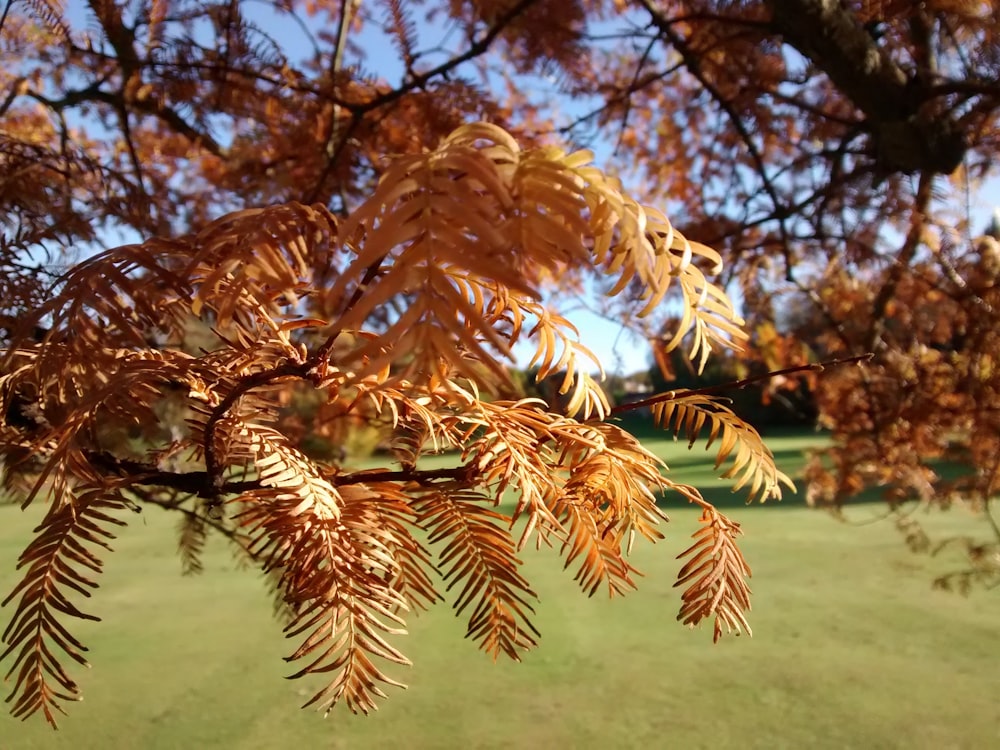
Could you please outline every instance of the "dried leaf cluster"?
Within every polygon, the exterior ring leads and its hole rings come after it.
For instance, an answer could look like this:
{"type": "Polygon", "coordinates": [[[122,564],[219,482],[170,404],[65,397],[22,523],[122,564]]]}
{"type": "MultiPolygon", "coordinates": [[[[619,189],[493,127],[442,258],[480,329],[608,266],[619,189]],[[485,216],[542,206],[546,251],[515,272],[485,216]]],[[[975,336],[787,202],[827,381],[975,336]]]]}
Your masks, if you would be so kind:
{"type": "Polygon", "coordinates": [[[841,324],[838,336],[823,335],[814,340],[815,347],[826,355],[874,338],[875,358],[864,370],[831,372],[818,393],[823,411],[839,416],[827,418],[837,440],[833,449],[814,456],[807,467],[810,500],[819,505],[839,507],[870,486],[879,488],[908,545],[918,552],[961,554],[965,565],[936,584],[967,591],[974,583],[991,589],[1000,583],[1000,529],[990,511],[1000,484],[1000,424],[997,406],[1000,395],[1000,375],[994,353],[1000,345],[1000,246],[992,236],[980,236],[970,248],[944,244],[933,258],[914,262],[910,268],[881,273],[870,283],[829,272],[829,310],[841,324]],[[986,518],[985,538],[931,540],[913,515],[916,510],[962,508],[986,518]],[[857,323],[851,310],[879,308],[875,331],[870,322],[857,323]],[[878,297],[888,284],[893,286],[891,302],[878,297]],[[944,285],[935,279],[944,267],[949,279],[944,285]]]}
{"type": "MultiPolygon", "coordinates": [[[[371,196],[341,222],[321,205],[288,204],[227,214],[194,234],[111,249],[72,268],[54,296],[23,318],[3,356],[0,390],[5,481],[31,483],[23,503],[47,502],[49,511],[20,561],[25,578],[6,599],[13,616],[3,636],[15,716],[42,712],[48,720],[80,691],[63,666],[63,655],[82,663],[84,647],[66,629],[71,618],[92,618],[70,600],[95,588],[108,542],[133,506],[156,505],[182,513],[179,541],[185,569],[198,572],[206,533],[218,531],[271,578],[293,640],[296,675],[330,675],[310,703],[327,710],[339,701],[366,713],[395,681],[385,663],[408,664],[397,644],[408,613],[444,598],[433,583],[440,574],[458,614],[468,617],[468,636],[490,655],[514,658],[537,642],[531,618],[534,593],[520,571],[519,552],[530,544],[556,547],[586,593],[622,594],[636,586],[627,556],[636,538],[661,539],[658,495],[673,489],[705,512],[681,573],[684,624],[713,620],[715,633],[747,630],[749,569],[735,543],[740,528],[703,500],[695,488],[674,482],[660,460],[609,418],[610,406],[591,370],[598,366],[570,324],[542,303],[541,279],[591,268],[617,280],[615,287],[639,286],[640,315],[674,293],[688,312],[672,345],[688,336],[698,357],[742,341],[741,320],[702,267],[718,271],[718,255],[680,235],[663,215],[639,204],[588,162],[589,154],[548,147],[522,149],[505,130],[482,123],[460,127],[431,152],[394,159],[371,196]],[[328,417],[390,424],[399,468],[354,471],[307,457],[281,429],[281,401],[295,382],[313,389],[340,413],[328,417]],[[518,342],[533,345],[540,378],[558,374],[566,401],[562,410],[538,400],[512,398],[505,362],[518,342]],[[193,354],[180,347],[193,320],[211,324],[217,346],[193,354]],[[187,414],[184,429],[164,438],[160,417],[167,402],[187,414]],[[452,469],[422,469],[421,457],[446,450],[455,459],[452,469]],[[510,514],[501,503],[506,493],[516,499],[510,514]]],[[[665,425],[696,439],[704,423],[718,446],[718,463],[756,498],[779,496],[783,477],[756,432],[716,400],[673,394],[658,413],[665,425]]]]}

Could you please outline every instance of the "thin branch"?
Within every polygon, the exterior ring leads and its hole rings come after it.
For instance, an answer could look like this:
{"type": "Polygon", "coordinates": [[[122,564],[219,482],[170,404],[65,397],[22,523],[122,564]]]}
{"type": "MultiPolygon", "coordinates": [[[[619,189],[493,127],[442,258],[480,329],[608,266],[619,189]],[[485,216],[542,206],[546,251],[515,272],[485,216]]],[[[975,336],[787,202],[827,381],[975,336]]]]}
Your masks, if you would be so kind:
{"type": "Polygon", "coordinates": [[[543,129],[539,130],[539,135],[557,134],[561,136],[569,136],[576,129],[610,110],[613,106],[623,103],[628,103],[632,94],[636,93],[676,72],[683,67],[681,62],[659,71],[649,73],[636,80],[626,88],[617,90],[614,94],[608,96],[602,104],[576,117],[571,121],[557,128],[543,129]]]}
{"type": "Polygon", "coordinates": [[[134,142],[128,110],[125,105],[124,94],[119,101],[117,108],[118,117],[123,137],[132,167],[139,192],[146,200],[147,207],[149,202],[149,195],[144,184],[142,165],[134,142]]]}
{"type": "Polygon", "coordinates": [[[638,62],[632,80],[623,97],[624,101],[624,110],[619,128],[619,133],[613,153],[617,155],[622,147],[625,134],[628,127],[628,122],[632,109],[632,98],[631,93],[637,89],[643,69],[648,61],[657,41],[657,37],[651,37],[638,62]]]}
{"type": "Polygon", "coordinates": [[[790,212],[780,199],[776,188],[768,174],[764,159],[748,128],[731,103],[713,83],[702,72],[700,59],[690,48],[684,38],[676,32],[668,21],[654,5],[651,0],[640,0],[643,6],[649,14],[653,24],[675,48],[684,62],[687,69],[723,111],[743,142],[755,166],[756,171],[760,177],[765,191],[770,199],[774,208],[773,217],[777,220],[786,267],[786,275],[790,273],[793,265],[790,257],[791,245],[785,221],[790,212]]]}
{"type": "MultiPolygon", "coordinates": [[[[369,285],[378,274],[386,255],[382,255],[367,267],[364,275],[338,317],[338,322],[356,306],[368,289],[369,285]]],[[[334,332],[330,334],[311,359],[319,363],[324,362],[329,356],[337,339],[342,332],[340,326],[334,325],[334,332]]]]}
{"type": "Polygon", "coordinates": [[[346,46],[349,28],[360,4],[360,0],[341,0],[340,7],[340,16],[337,29],[335,46],[331,61],[331,73],[334,80],[342,68],[344,54],[346,46]]]}
{"type": "MultiPolygon", "coordinates": [[[[5,116],[7,112],[17,98],[21,93],[21,87],[27,78],[23,76],[19,76],[12,81],[9,92],[2,103],[0,103],[0,117],[5,116]]],[[[2,19],[0,19],[0,28],[2,28],[2,19]]],[[[4,12],[6,15],[6,8],[4,12]]]]}
{"type": "Polygon", "coordinates": [[[178,113],[155,97],[149,96],[139,99],[133,97],[127,101],[123,93],[103,90],[100,86],[109,79],[105,77],[84,88],[68,91],[58,99],[53,99],[36,92],[28,93],[32,98],[57,112],[89,102],[94,102],[106,104],[118,110],[131,108],[140,113],[154,116],[165,124],[172,130],[188,139],[191,143],[204,149],[213,155],[223,159],[226,155],[226,150],[209,134],[198,129],[189,123],[178,113]]]}
{"type": "Polygon", "coordinates": [[[313,202],[319,199],[322,187],[332,172],[353,132],[362,121],[365,115],[393,103],[413,91],[425,89],[429,82],[438,77],[446,77],[459,66],[484,54],[506,27],[538,0],[521,0],[509,10],[500,16],[489,30],[478,40],[473,43],[466,51],[423,73],[410,76],[403,85],[360,104],[337,103],[351,113],[351,119],[340,137],[335,137],[337,125],[334,121],[330,140],[327,145],[328,157],[325,165],[306,201],[313,202]],[[336,144],[331,153],[331,144],[335,140],[336,144]]]}
{"type": "MultiPolygon", "coordinates": [[[[330,73],[331,86],[337,87],[339,75],[342,67],[349,29],[355,14],[360,4],[360,0],[341,0],[339,20],[334,51],[331,58],[330,73]]],[[[346,142],[347,135],[342,140],[339,136],[339,119],[335,109],[331,115],[330,130],[325,149],[328,159],[328,164],[334,164],[339,156],[342,147],[341,142],[346,142]]],[[[327,168],[317,182],[316,191],[320,189],[329,173],[327,168]]]]}
{"type": "MultiPolygon", "coordinates": [[[[86,457],[93,465],[126,480],[131,484],[166,487],[186,493],[203,497],[207,496],[205,490],[209,483],[210,474],[206,471],[178,472],[162,471],[154,465],[118,457],[106,452],[88,452],[86,457]]],[[[221,482],[212,494],[238,494],[263,488],[258,480],[221,482]]]]}
{"type": "Polygon", "coordinates": [[[428,82],[438,77],[446,76],[457,67],[487,52],[493,43],[508,26],[538,0],[521,0],[498,17],[492,27],[463,53],[423,73],[416,75],[404,85],[376,97],[360,107],[358,111],[369,112],[393,102],[414,90],[425,88],[428,82]]]}
{"type": "Polygon", "coordinates": [[[870,353],[782,369],[735,381],[700,388],[672,390],[643,400],[616,406],[611,409],[610,414],[614,415],[647,407],[657,404],[691,396],[712,395],[742,389],[752,384],[768,380],[783,375],[810,372],[820,372],[832,367],[869,361],[874,355],[870,353]]]}
{"type": "Polygon", "coordinates": [[[468,481],[475,470],[471,467],[463,465],[458,467],[432,470],[407,469],[399,470],[376,470],[362,471],[336,476],[329,480],[336,486],[374,482],[413,482],[423,485],[427,485],[439,480],[447,480],[468,481]]]}
{"type": "Polygon", "coordinates": [[[858,118],[850,118],[837,115],[830,112],[817,105],[802,101],[796,97],[788,94],[779,90],[769,91],[771,97],[778,101],[815,116],[841,125],[845,127],[857,127],[865,122],[858,118]]]}
{"type": "Polygon", "coordinates": [[[879,290],[872,307],[872,323],[866,348],[872,349],[877,346],[885,325],[885,312],[905,271],[912,261],[921,242],[923,229],[925,224],[925,213],[931,201],[933,176],[928,172],[922,172],[920,176],[908,233],[885,282],[879,290]]]}
{"type": "MultiPolygon", "coordinates": [[[[140,493],[133,485],[170,488],[191,495],[206,497],[204,491],[210,476],[208,471],[175,472],[159,470],[155,465],[118,457],[106,452],[89,452],[87,457],[91,464],[127,481],[131,492],[140,493]]],[[[476,471],[471,467],[463,465],[458,467],[428,470],[412,469],[393,470],[383,469],[368,470],[334,475],[326,478],[335,486],[381,482],[398,482],[428,485],[438,481],[468,481],[476,471]]],[[[237,495],[266,488],[258,479],[222,482],[212,494],[237,495]]],[[[179,509],[179,502],[173,503],[160,502],[156,504],[166,509],[179,509]]]]}
{"type": "Polygon", "coordinates": [[[14,3],[14,0],[8,0],[4,7],[2,15],[0,15],[0,31],[5,24],[8,14],[14,3]]]}
{"type": "Polygon", "coordinates": [[[215,447],[215,434],[219,422],[240,398],[254,388],[269,384],[284,378],[292,378],[305,379],[309,371],[316,363],[313,358],[305,362],[281,364],[268,370],[261,371],[241,378],[227,395],[212,411],[206,424],[203,448],[206,468],[204,484],[198,492],[211,496],[223,491],[224,484],[215,447]]]}
{"type": "Polygon", "coordinates": [[[745,18],[738,16],[734,16],[705,12],[691,12],[663,19],[670,24],[678,24],[696,22],[711,22],[766,31],[771,30],[771,24],[766,21],[745,18]]]}
{"type": "Polygon", "coordinates": [[[129,489],[129,493],[137,497],[145,505],[153,505],[167,511],[176,511],[192,519],[196,519],[228,539],[239,544],[244,538],[237,529],[228,526],[219,519],[213,518],[210,514],[200,513],[192,509],[183,507],[180,503],[188,498],[184,498],[180,501],[170,501],[156,497],[153,493],[147,490],[133,487],[129,489]]]}

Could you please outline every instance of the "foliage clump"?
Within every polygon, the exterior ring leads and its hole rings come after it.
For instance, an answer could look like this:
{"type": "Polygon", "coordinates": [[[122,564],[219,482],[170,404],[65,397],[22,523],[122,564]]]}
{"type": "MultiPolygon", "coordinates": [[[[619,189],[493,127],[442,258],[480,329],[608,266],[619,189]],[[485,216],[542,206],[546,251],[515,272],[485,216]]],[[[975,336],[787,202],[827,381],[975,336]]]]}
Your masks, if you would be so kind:
{"type": "MultiPolygon", "coordinates": [[[[639,204],[588,162],[591,155],[551,147],[523,149],[500,127],[480,123],[460,127],[433,150],[392,160],[372,195],[341,221],[322,206],[293,203],[225,215],[195,234],[114,248],[72,268],[54,296],[34,309],[3,354],[0,393],[5,477],[32,483],[23,502],[46,501],[50,508],[22,558],[23,580],[6,599],[14,614],[4,634],[15,716],[42,712],[50,722],[63,700],[78,699],[80,690],[61,664],[60,652],[83,664],[85,649],[63,625],[67,618],[96,619],[70,602],[72,592],[90,596],[111,540],[132,509],[155,505],[181,514],[180,548],[186,569],[196,572],[206,533],[219,532],[269,576],[295,646],[296,677],[319,672],[331,677],[309,702],[327,710],[339,701],[365,713],[394,681],[382,663],[408,664],[394,638],[404,632],[404,615],[442,599],[432,579],[440,573],[468,625],[468,636],[490,655],[516,658],[538,638],[530,620],[534,593],[520,571],[519,552],[530,543],[558,548],[586,593],[622,594],[636,586],[627,554],[636,539],[661,539],[659,494],[667,492],[703,507],[702,523],[679,574],[684,624],[712,620],[714,635],[748,630],[749,570],[735,542],[740,530],[612,420],[612,410],[592,371],[598,364],[567,321],[545,305],[539,288],[544,278],[593,270],[616,279],[613,294],[631,286],[640,316],[674,293],[685,311],[671,346],[689,337],[697,360],[742,341],[741,321],[726,294],[705,275],[720,268],[717,253],[680,235],[662,214],[639,204]],[[387,425],[396,466],[358,471],[314,459],[294,446],[280,421],[290,390],[309,388],[328,422],[387,425]],[[525,341],[534,347],[539,380],[559,372],[565,408],[514,395],[504,360],[525,341]],[[211,326],[218,344],[194,354],[180,346],[194,319],[211,326]],[[165,400],[188,414],[184,430],[165,443],[158,416],[165,400]],[[127,426],[146,441],[141,455],[124,454],[108,436],[127,426]],[[422,455],[451,449],[453,468],[422,469],[422,455]],[[516,499],[509,514],[500,504],[506,492],[516,499]],[[40,341],[28,334],[47,325],[40,341]]],[[[664,425],[695,440],[705,424],[718,444],[718,461],[755,498],[777,497],[788,482],[755,432],[715,399],[671,391],[656,412],[664,425]]]]}

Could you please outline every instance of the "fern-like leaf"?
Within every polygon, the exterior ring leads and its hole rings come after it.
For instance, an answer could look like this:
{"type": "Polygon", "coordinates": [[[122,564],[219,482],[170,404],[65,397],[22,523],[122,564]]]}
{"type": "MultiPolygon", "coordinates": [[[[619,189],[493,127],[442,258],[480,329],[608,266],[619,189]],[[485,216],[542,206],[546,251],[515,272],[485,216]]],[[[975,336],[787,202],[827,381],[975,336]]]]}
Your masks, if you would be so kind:
{"type": "Polygon", "coordinates": [[[552,466],[548,443],[553,436],[552,426],[559,418],[537,408],[539,401],[524,399],[516,402],[503,401],[477,403],[478,417],[469,419],[463,457],[475,468],[484,485],[488,486],[496,499],[495,504],[509,487],[516,487],[520,493],[512,515],[511,524],[526,515],[528,519],[516,548],[522,550],[536,532],[539,546],[553,532],[561,532],[560,524],[547,502],[558,495],[561,482],[552,466]],[[479,437],[469,441],[475,432],[479,437]]]}
{"type": "Polygon", "coordinates": [[[372,528],[381,530],[380,538],[395,564],[387,569],[383,577],[384,583],[404,598],[409,610],[423,610],[444,599],[436,590],[428,572],[435,570],[429,551],[412,535],[411,528],[418,525],[417,514],[410,501],[410,497],[392,483],[372,483],[364,486],[378,497],[377,502],[372,502],[367,494],[360,495],[360,500],[351,500],[352,495],[348,492],[344,512],[345,522],[360,527],[367,522],[372,528]]]}
{"type": "Polygon", "coordinates": [[[184,512],[178,525],[178,553],[180,557],[183,575],[196,575],[202,573],[204,569],[202,561],[202,557],[207,537],[207,526],[206,519],[196,511],[184,512]]]}
{"type": "Polygon", "coordinates": [[[410,662],[384,636],[405,634],[399,611],[408,609],[405,598],[385,581],[398,573],[398,566],[386,541],[390,534],[372,525],[372,515],[362,511],[365,503],[378,503],[378,496],[359,485],[344,487],[336,506],[350,506],[351,512],[333,515],[317,504],[301,508],[295,496],[275,494],[274,500],[264,502],[252,493],[236,500],[247,507],[236,517],[255,541],[249,552],[263,562],[265,571],[279,574],[278,586],[284,601],[295,615],[284,631],[287,637],[306,637],[287,661],[307,661],[291,678],[318,673],[333,673],[333,679],[306,703],[328,711],[341,700],[354,712],[368,713],[378,707],[374,700],[385,695],[380,685],[404,686],[386,675],[373,661],[375,657],[408,666],[410,662]]]}
{"type": "Polygon", "coordinates": [[[636,587],[632,574],[638,572],[625,559],[637,534],[653,541],[663,538],[656,526],[667,517],[657,508],[654,490],[665,486],[660,471],[663,462],[641,447],[635,438],[617,426],[604,423],[576,423],[567,419],[553,428],[553,435],[561,449],[561,463],[569,468],[570,474],[561,492],[552,504],[552,510],[567,531],[563,547],[567,567],[580,557],[581,563],[576,579],[590,596],[606,583],[610,596],[621,595],[636,587]]]}
{"type": "Polygon", "coordinates": [[[218,438],[225,446],[227,460],[236,465],[244,465],[248,462],[257,470],[259,482],[267,489],[259,498],[264,499],[265,493],[276,500],[295,503],[288,509],[291,515],[310,513],[322,517],[339,518],[339,494],[327,478],[320,473],[314,463],[303,453],[290,445],[284,435],[270,427],[228,418],[219,422],[218,438]]]}
{"type": "Polygon", "coordinates": [[[390,35],[394,46],[397,50],[408,71],[412,68],[415,58],[415,52],[418,35],[416,25],[413,20],[411,11],[402,4],[401,0],[388,0],[386,13],[388,17],[384,27],[390,35]]]}
{"type": "Polygon", "coordinates": [[[388,677],[373,661],[374,656],[402,665],[410,665],[409,660],[385,640],[382,634],[405,634],[402,620],[392,611],[401,603],[391,590],[357,571],[340,570],[346,576],[344,585],[333,588],[325,597],[302,604],[295,618],[284,630],[289,639],[308,632],[307,638],[287,660],[312,659],[308,664],[290,677],[294,679],[313,673],[334,672],[334,679],[305,703],[303,707],[314,705],[328,713],[342,699],[354,713],[368,713],[378,708],[375,699],[387,697],[379,685],[406,686],[388,677]]]}
{"type": "Polygon", "coordinates": [[[718,440],[715,468],[719,467],[732,456],[732,465],[721,476],[725,478],[739,477],[733,488],[734,492],[748,485],[748,502],[758,499],[762,502],[770,498],[781,499],[782,485],[794,491],[795,487],[791,479],[777,468],[773,455],[754,428],[736,415],[719,399],[711,396],[679,392],[676,398],[653,404],[653,415],[656,423],[676,436],[682,433],[687,437],[691,447],[698,440],[702,429],[708,424],[709,432],[706,449],[718,440]]]}
{"type": "Polygon", "coordinates": [[[72,35],[66,20],[61,2],[50,0],[26,0],[24,4],[28,6],[32,13],[47,29],[51,33],[66,43],[71,41],[72,35]]]}
{"type": "Polygon", "coordinates": [[[192,305],[195,314],[199,314],[203,305],[210,305],[214,310],[220,325],[226,323],[249,299],[271,311],[276,310],[276,299],[293,304],[317,271],[325,270],[333,254],[332,239],[336,232],[336,219],[324,207],[291,203],[266,209],[248,209],[219,218],[191,240],[198,251],[188,262],[186,276],[198,289],[192,305]]]}
{"type": "Polygon", "coordinates": [[[522,562],[516,557],[514,543],[500,525],[509,523],[511,519],[482,506],[489,499],[470,491],[448,492],[436,491],[423,494],[414,502],[420,521],[428,530],[430,544],[443,543],[440,561],[449,590],[462,586],[454,605],[457,615],[471,607],[467,636],[480,644],[480,648],[496,659],[502,653],[519,662],[520,652],[534,647],[539,634],[527,617],[534,611],[527,600],[537,598],[525,579],[517,572],[522,562]]]}
{"type": "Polygon", "coordinates": [[[17,569],[27,568],[23,578],[3,602],[3,607],[20,597],[15,612],[2,637],[6,648],[0,656],[1,661],[14,653],[18,653],[5,679],[14,678],[14,687],[7,701],[13,701],[12,715],[25,719],[40,710],[51,725],[56,726],[55,711],[64,713],[59,701],[75,701],[81,698],[79,688],[60,663],[59,651],[81,665],[90,666],[83,655],[87,649],[58,620],[63,616],[95,621],[100,618],[80,610],[67,596],[70,589],[87,598],[97,586],[95,577],[102,572],[103,564],[95,552],[97,548],[110,551],[109,541],[115,538],[110,528],[126,524],[109,514],[127,506],[123,500],[105,490],[89,490],[74,498],[52,504],[38,531],[38,535],[20,556],[17,569]]]}
{"type": "Polygon", "coordinates": [[[703,511],[700,521],[702,527],[692,535],[695,542],[677,557],[688,560],[681,569],[675,586],[686,586],[682,596],[683,602],[677,619],[692,628],[706,618],[714,617],[713,641],[718,641],[724,632],[752,632],[744,613],[750,610],[750,590],[746,582],[752,573],[734,540],[741,534],[740,526],[706,503],[702,503],[703,511]]]}
{"type": "Polygon", "coordinates": [[[563,523],[568,535],[563,547],[566,569],[579,558],[580,565],[574,578],[589,596],[593,596],[604,584],[607,588],[609,596],[622,595],[637,587],[632,575],[636,570],[622,555],[620,536],[611,522],[603,518],[599,509],[584,501],[575,499],[565,501],[561,500],[554,503],[553,510],[563,523]]]}
{"type": "MultiPolygon", "coordinates": [[[[580,425],[571,433],[575,439],[580,439],[581,433],[594,441],[594,447],[583,456],[571,463],[571,475],[566,487],[567,492],[590,498],[601,510],[607,529],[606,534],[613,534],[618,545],[626,544],[626,551],[630,553],[636,534],[654,542],[663,537],[657,526],[668,518],[656,505],[656,492],[671,484],[660,473],[665,466],[661,460],[644,448],[634,436],[614,424],[588,422],[580,425]]],[[[565,427],[558,434],[565,439],[567,431],[565,427]]]]}

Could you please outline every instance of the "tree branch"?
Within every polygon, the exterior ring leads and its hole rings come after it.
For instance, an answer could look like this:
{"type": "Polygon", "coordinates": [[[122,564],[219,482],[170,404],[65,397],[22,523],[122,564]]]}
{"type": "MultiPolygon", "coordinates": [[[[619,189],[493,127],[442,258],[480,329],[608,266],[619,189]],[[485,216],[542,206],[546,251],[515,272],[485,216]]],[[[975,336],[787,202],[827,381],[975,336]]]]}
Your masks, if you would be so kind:
{"type": "Polygon", "coordinates": [[[444,76],[462,64],[482,55],[489,50],[493,43],[504,29],[538,0],[520,0],[508,10],[500,15],[488,30],[464,52],[425,72],[413,76],[406,84],[373,99],[359,107],[359,111],[368,112],[393,102],[414,90],[425,88],[428,82],[437,77],[444,76]]]}
{"type": "MultiPolygon", "coordinates": [[[[179,472],[163,471],[153,465],[119,457],[107,452],[89,452],[85,455],[91,464],[118,477],[129,480],[130,484],[165,487],[190,494],[204,497],[206,487],[209,483],[210,474],[206,471],[179,472]]],[[[213,494],[238,494],[263,488],[258,480],[222,482],[213,494]]]]}
{"type": "MultiPolygon", "coordinates": [[[[91,464],[120,478],[128,480],[130,485],[153,486],[174,489],[191,495],[206,496],[205,489],[211,476],[208,471],[173,472],[160,470],[154,465],[119,457],[107,452],[89,452],[85,455],[91,464]]],[[[381,482],[400,482],[427,485],[437,481],[468,480],[474,471],[471,466],[462,465],[456,467],[430,470],[410,469],[395,470],[383,469],[367,470],[338,474],[326,478],[335,486],[381,482]]],[[[222,482],[212,494],[236,495],[266,488],[258,479],[222,482]]],[[[157,503],[167,509],[175,509],[173,505],[157,503]]]]}
{"type": "Polygon", "coordinates": [[[932,196],[932,177],[927,173],[922,173],[919,182],[911,215],[910,228],[885,282],[879,290],[873,303],[872,314],[872,325],[866,347],[872,349],[877,347],[885,326],[885,312],[905,271],[912,261],[921,242],[922,234],[926,221],[925,214],[932,196]]]}
{"type": "Polygon", "coordinates": [[[749,129],[732,104],[723,94],[702,72],[701,63],[696,53],[692,51],[683,37],[677,33],[665,17],[655,8],[650,0],[642,0],[642,4],[649,14],[652,22],[661,34],[674,46],[689,72],[720,107],[744,143],[774,209],[772,215],[777,221],[786,268],[786,274],[791,274],[792,262],[790,255],[791,251],[791,244],[786,223],[788,209],[779,197],[777,190],[767,170],[762,153],[755,142],[749,129]]]}
{"type": "Polygon", "coordinates": [[[877,157],[884,171],[909,173],[921,171],[950,174],[961,164],[967,148],[963,133],[952,117],[927,111],[924,106],[934,95],[927,79],[908,76],[876,43],[859,22],[839,0],[767,0],[773,12],[772,24],[786,42],[812,61],[865,115],[876,142],[877,157]]]}
{"type": "Polygon", "coordinates": [[[616,406],[611,409],[610,414],[615,415],[694,395],[702,396],[728,392],[742,389],[752,384],[768,380],[777,376],[808,372],[820,372],[832,367],[853,363],[860,363],[868,361],[872,358],[871,352],[861,355],[824,361],[824,362],[797,366],[769,372],[759,375],[735,381],[698,388],[673,390],[642,400],[616,406]]]}

